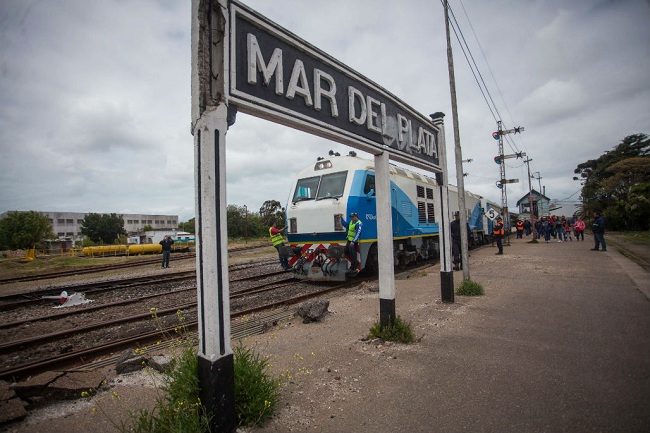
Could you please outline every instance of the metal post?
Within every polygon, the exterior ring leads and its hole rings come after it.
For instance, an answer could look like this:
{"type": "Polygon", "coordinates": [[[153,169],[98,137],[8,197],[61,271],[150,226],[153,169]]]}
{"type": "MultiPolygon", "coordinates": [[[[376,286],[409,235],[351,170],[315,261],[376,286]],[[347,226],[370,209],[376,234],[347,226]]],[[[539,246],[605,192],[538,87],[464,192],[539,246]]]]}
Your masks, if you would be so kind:
{"type": "Polygon", "coordinates": [[[470,270],[468,254],[468,247],[467,216],[465,200],[464,179],[462,160],[462,151],[460,141],[457,102],[453,56],[450,40],[448,16],[448,1],[445,0],[445,13],[447,44],[448,73],[449,77],[451,98],[453,128],[454,134],[455,152],[456,174],[458,190],[458,199],[460,222],[461,248],[461,260],[464,280],[470,280],[470,270]]]}
{"type": "Polygon", "coordinates": [[[507,202],[507,185],[504,181],[506,180],[505,167],[505,163],[503,147],[503,136],[502,121],[498,120],[498,132],[499,136],[498,143],[500,163],[500,175],[501,183],[502,199],[503,219],[506,231],[506,245],[510,245],[510,220],[507,202]]]}
{"type": "Polygon", "coordinates": [[[380,327],[393,326],[396,317],[395,302],[395,289],[393,249],[393,237],[390,180],[389,155],[387,151],[374,156],[376,198],[378,249],[379,279],[380,313],[380,327]]]}

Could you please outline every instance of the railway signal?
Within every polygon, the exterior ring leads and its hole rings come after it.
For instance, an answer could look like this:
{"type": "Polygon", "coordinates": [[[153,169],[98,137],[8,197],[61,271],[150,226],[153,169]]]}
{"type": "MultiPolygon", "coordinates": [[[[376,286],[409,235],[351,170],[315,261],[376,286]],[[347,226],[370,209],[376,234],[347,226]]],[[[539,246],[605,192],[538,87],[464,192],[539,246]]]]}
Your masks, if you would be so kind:
{"type": "Polygon", "coordinates": [[[500,170],[500,181],[497,181],[497,187],[501,189],[502,195],[502,204],[504,216],[504,220],[506,231],[508,234],[507,243],[509,246],[509,241],[510,221],[507,202],[507,193],[505,185],[508,183],[515,183],[506,181],[505,170],[505,164],[501,163],[506,159],[511,158],[520,158],[526,155],[522,152],[511,155],[504,155],[503,148],[503,136],[507,134],[515,134],[523,132],[525,128],[521,126],[506,130],[502,130],[502,121],[497,121],[498,130],[492,134],[493,138],[497,139],[499,152],[498,156],[494,159],[497,164],[499,164],[500,170]]]}

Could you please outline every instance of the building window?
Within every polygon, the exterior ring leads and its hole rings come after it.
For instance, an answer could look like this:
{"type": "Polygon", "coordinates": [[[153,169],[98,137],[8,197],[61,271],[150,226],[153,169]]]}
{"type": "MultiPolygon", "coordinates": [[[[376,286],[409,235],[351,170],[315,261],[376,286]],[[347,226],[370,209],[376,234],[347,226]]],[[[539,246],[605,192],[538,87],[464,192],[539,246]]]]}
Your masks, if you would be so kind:
{"type": "Polygon", "coordinates": [[[63,219],[57,219],[57,224],[63,225],[65,222],[65,220],[63,219]]]}
{"type": "Polygon", "coordinates": [[[133,220],[134,225],[135,224],[139,224],[139,220],[133,220]]]}
{"type": "Polygon", "coordinates": [[[83,224],[83,219],[77,219],[77,224],[83,224]]]}
{"type": "Polygon", "coordinates": [[[66,224],[74,224],[74,220],[72,219],[66,219],[66,224]]]}
{"type": "Polygon", "coordinates": [[[127,220],[127,224],[133,224],[133,220],[127,220]]]}
{"type": "Polygon", "coordinates": [[[63,232],[58,232],[57,235],[59,237],[64,237],[65,235],[65,233],[63,232]]]}

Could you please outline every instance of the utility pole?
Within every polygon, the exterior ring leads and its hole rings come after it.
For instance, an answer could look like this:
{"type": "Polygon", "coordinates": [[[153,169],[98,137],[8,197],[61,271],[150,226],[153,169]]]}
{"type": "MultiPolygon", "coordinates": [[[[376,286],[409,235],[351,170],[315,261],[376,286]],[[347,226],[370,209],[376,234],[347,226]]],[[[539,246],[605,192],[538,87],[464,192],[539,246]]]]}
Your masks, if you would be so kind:
{"type": "Polygon", "coordinates": [[[538,203],[538,210],[541,219],[544,216],[542,195],[543,195],[541,187],[541,180],[542,178],[540,172],[536,172],[534,173],[533,173],[533,178],[538,180],[538,184],[540,197],[539,196],[538,203]],[[534,176],[536,174],[537,174],[536,179],[534,176]]]}
{"type": "Polygon", "coordinates": [[[529,200],[530,218],[530,222],[532,230],[533,236],[533,241],[537,240],[536,239],[535,228],[534,229],[535,221],[535,216],[533,206],[532,190],[531,183],[530,165],[529,164],[533,159],[528,158],[524,161],[527,165],[528,176],[529,192],[529,200]]]}
{"type": "Polygon", "coordinates": [[[462,151],[460,143],[458,118],[457,101],[453,60],[450,38],[448,8],[448,1],[445,0],[444,5],[445,25],[446,29],[447,47],[448,71],[450,83],[450,87],[454,136],[456,172],[458,191],[458,199],[460,223],[461,249],[461,260],[464,280],[470,280],[470,271],[468,251],[468,247],[467,216],[465,200],[464,179],[462,161],[462,151]]]}

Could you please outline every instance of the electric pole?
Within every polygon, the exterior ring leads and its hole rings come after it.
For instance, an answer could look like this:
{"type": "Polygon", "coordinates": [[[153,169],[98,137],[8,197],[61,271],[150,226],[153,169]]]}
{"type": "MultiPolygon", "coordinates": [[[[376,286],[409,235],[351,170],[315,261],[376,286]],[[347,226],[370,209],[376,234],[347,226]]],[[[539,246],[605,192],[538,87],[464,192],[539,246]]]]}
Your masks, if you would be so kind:
{"type": "Polygon", "coordinates": [[[528,176],[529,192],[529,200],[530,218],[530,222],[533,234],[533,241],[537,240],[536,239],[535,228],[534,229],[535,221],[535,216],[533,206],[532,190],[531,183],[531,178],[530,167],[529,163],[533,160],[528,158],[524,161],[527,165],[528,176]]]}
{"type": "Polygon", "coordinates": [[[449,74],[451,98],[455,149],[456,172],[458,191],[458,199],[460,223],[461,249],[461,260],[464,280],[470,280],[470,269],[468,255],[468,247],[467,216],[465,200],[464,181],[462,162],[462,151],[460,143],[459,132],[457,102],[452,50],[450,40],[448,8],[448,0],[444,1],[444,8],[447,44],[448,74],[449,74]]]}

